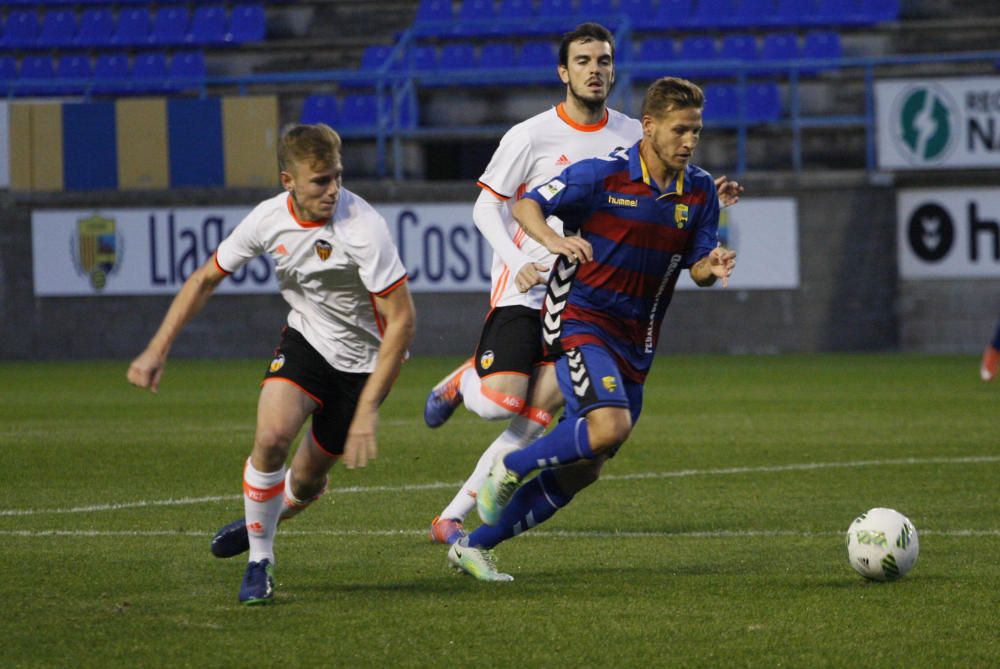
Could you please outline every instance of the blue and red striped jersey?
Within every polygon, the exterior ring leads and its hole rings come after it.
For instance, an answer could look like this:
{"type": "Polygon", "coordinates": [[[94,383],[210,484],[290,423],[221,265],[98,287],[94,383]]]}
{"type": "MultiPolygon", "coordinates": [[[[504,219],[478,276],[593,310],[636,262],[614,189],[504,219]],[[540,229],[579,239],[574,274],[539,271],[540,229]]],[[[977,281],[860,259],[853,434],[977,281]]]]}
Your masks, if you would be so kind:
{"type": "Polygon", "coordinates": [[[717,191],[710,173],[690,164],[663,191],[649,175],[636,144],[628,149],[574,163],[556,178],[526,194],[540,205],[544,214],[560,217],[566,235],[578,233],[594,247],[594,261],[576,266],[560,256],[551,272],[542,314],[546,352],[553,356],[585,343],[599,343],[615,354],[624,377],[642,383],[649,370],[658,341],[662,320],[670,302],[679,273],[710,253],[718,243],[719,205],[717,191]]]}

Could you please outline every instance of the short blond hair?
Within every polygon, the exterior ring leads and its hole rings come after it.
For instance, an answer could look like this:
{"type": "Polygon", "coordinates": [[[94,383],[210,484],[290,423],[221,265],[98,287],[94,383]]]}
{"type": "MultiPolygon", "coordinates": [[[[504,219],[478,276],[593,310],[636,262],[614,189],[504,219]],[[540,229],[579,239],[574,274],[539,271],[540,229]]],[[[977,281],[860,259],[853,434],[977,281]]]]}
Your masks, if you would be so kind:
{"type": "Polygon", "coordinates": [[[674,77],[663,77],[653,82],[647,90],[642,104],[641,115],[656,118],[661,118],[669,112],[680,109],[697,108],[703,108],[705,102],[704,93],[700,87],[686,79],[674,77]]]}
{"type": "Polygon", "coordinates": [[[315,170],[320,171],[340,162],[341,138],[331,127],[323,123],[315,124],[296,124],[288,126],[283,132],[277,148],[278,167],[280,171],[288,171],[293,163],[306,165],[315,170]]]}

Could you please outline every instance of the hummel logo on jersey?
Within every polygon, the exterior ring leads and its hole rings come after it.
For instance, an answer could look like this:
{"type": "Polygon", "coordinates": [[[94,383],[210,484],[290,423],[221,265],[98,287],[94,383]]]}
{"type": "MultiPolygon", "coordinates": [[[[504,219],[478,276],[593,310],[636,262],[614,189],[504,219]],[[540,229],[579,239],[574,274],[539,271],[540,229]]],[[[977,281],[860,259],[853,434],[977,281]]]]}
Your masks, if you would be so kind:
{"type": "Polygon", "coordinates": [[[555,165],[560,166],[569,165],[571,161],[569,159],[564,153],[556,160],[555,165]]]}
{"type": "Polygon", "coordinates": [[[629,207],[638,207],[638,200],[636,199],[621,197],[609,194],[608,197],[608,202],[613,205],[629,207]]]}
{"type": "Polygon", "coordinates": [[[275,251],[276,254],[280,255],[284,255],[286,256],[291,254],[287,249],[284,244],[279,244],[275,251]]]}
{"type": "Polygon", "coordinates": [[[578,266],[567,262],[564,257],[560,256],[555,268],[551,273],[544,304],[545,313],[543,317],[543,341],[551,347],[561,335],[561,314],[565,307],[574,275],[578,266]]]}
{"type": "Polygon", "coordinates": [[[567,354],[568,364],[570,372],[570,379],[574,394],[579,397],[583,398],[590,386],[590,380],[586,373],[586,369],[579,349],[571,349],[567,354]]]}
{"type": "Polygon", "coordinates": [[[316,252],[320,259],[324,261],[328,259],[332,251],[332,245],[328,242],[324,240],[316,240],[314,247],[316,252]]]}

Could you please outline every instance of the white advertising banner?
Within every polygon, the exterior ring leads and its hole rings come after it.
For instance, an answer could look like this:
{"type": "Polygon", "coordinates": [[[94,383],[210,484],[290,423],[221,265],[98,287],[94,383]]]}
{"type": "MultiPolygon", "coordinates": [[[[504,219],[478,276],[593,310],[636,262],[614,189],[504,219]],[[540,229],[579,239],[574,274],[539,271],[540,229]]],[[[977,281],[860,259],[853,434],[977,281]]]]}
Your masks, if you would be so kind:
{"type": "Polygon", "coordinates": [[[881,169],[931,169],[1000,168],[1000,77],[970,77],[964,78],[921,80],[887,80],[876,83],[875,94],[877,129],[878,164],[881,169]]]}
{"type": "Polygon", "coordinates": [[[899,273],[902,279],[937,279],[992,278],[1000,277],[1000,188],[964,188],[966,189],[901,190],[897,197],[897,240],[899,273]]]}
{"type": "MultiPolygon", "coordinates": [[[[151,209],[39,210],[32,214],[34,284],[36,296],[74,296],[174,294],[195,269],[209,259],[217,246],[253,207],[151,209]]],[[[471,221],[472,204],[408,204],[374,205],[386,219],[410,278],[410,289],[415,292],[489,292],[492,251],[471,221]]],[[[720,231],[723,242],[739,251],[738,268],[730,285],[731,289],[785,289],[799,286],[797,218],[795,204],[791,198],[744,200],[734,209],[724,211],[720,231]]],[[[220,285],[219,293],[266,293],[278,290],[271,260],[259,257],[220,285]]],[[[689,279],[682,279],[678,288],[695,288],[689,279]]]]}

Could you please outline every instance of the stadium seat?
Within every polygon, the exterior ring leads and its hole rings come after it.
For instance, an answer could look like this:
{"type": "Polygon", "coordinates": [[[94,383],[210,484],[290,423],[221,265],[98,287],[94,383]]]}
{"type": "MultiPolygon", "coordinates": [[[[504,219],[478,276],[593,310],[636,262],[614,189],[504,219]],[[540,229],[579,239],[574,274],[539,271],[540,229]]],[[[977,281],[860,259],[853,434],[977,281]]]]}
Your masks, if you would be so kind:
{"type": "Polygon", "coordinates": [[[199,51],[174,52],[170,65],[170,75],[172,79],[184,81],[178,85],[182,88],[200,85],[200,80],[206,76],[206,66],[204,54],[199,51]]]}
{"type": "Polygon", "coordinates": [[[756,28],[767,27],[773,25],[775,20],[775,5],[774,0],[740,0],[737,5],[734,24],[743,28],[756,28]]]}
{"type": "Polygon", "coordinates": [[[474,45],[470,43],[460,42],[450,42],[441,47],[438,65],[438,70],[463,70],[478,67],[478,60],[474,45]]]}
{"type": "Polygon", "coordinates": [[[118,46],[141,46],[149,43],[150,31],[150,18],[149,9],[145,7],[138,7],[123,10],[119,12],[118,20],[112,43],[118,46]]]}
{"type": "Polygon", "coordinates": [[[65,94],[79,94],[85,92],[93,76],[89,57],[85,55],[63,55],[57,60],[56,77],[61,80],[70,80],[58,84],[59,92],[65,94]]]}
{"type": "Polygon", "coordinates": [[[377,96],[369,94],[358,94],[356,95],[345,95],[341,103],[340,116],[340,126],[353,129],[362,128],[374,128],[377,124],[377,96]]]}
{"type": "Polygon", "coordinates": [[[160,6],[157,10],[150,35],[150,42],[153,44],[166,46],[183,44],[187,41],[190,18],[187,6],[160,6]]]}
{"type": "Polygon", "coordinates": [[[536,32],[546,33],[562,33],[574,29],[576,21],[572,0],[540,0],[535,20],[536,32]]]}
{"type": "Polygon", "coordinates": [[[227,24],[226,6],[218,5],[208,5],[206,6],[199,6],[194,10],[187,42],[198,45],[214,45],[226,43],[227,24]]]}
{"type": "Polygon", "coordinates": [[[782,108],[779,89],[777,83],[756,83],[748,86],[746,96],[746,116],[749,121],[758,123],[775,121],[779,119],[782,113],[782,108]]]}
{"type": "Polygon", "coordinates": [[[670,61],[676,59],[674,42],[671,38],[665,37],[651,37],[644,40],[639,46],[638,59],[641,63],[670,61]]]}
{"type": "Polygon", "coordinates": [[[587,21],[592,21],[600,23],[612,30],[616,29],[620,14],[619,8],[617,8],[608,0],[577,0],[576,15],[575,22],[579,23],[587,21]]]}
{"type": "Polygon", "coordinates": [[[76,12],[70,9],[53,9],[46,12],[41,27],[36,46],[43,47],[63,47],[73,45],[77,31],[76,12]]]}
{"type": "MultiPolygon", "coordinates": [[[[826,59],[835,60],[843,56],[839,34],[833,31],[813,31],[805,34],[802,52],[802,59],[826,59]]],[[[815,73],[823,69],[836,69],[835,64],[823,67],[811,68],[806,72],[815,73]]]]}
{"type": "Polygon", "coordinates": [[[409,68],[418,71],[433,71],[437,70],[438,64],[438,56],[436,48],[431,45],[418,45],[410,51],[409,68]]]}
{"type": "Polygon", "coordinates": [[[132,74],[133,80],[133,90],[138,93],[156,93],[167,92],[172,89],[168,83],[170,77],[166,54],[161,52],[148,52],[137,55],[134,62],[132,74]]]}
{"type": "Polygon", "coordinates": [[[648,14],[645,18],[640,20],[636,27],[642,30],[670,30],[692,27],[693,0],[659,0],[654,13],[648,14]]]}
{"type": "Polygon", "coordinates": [[[508,42],[490,42],[485,44],[481,47],[479,59],[479,66],[484,69],[495,68],[506,68],[513,67],[517,60],[516,51],[514,45],[508,42]]]}
{"type": "Polygon", "coordinates": [[[736,60],[746,62],[756,60],[758,56],[756,39],[754,35],[748,33],[746,34],[731,34],[724,36],[722,42],[720,50],[720,58],[726,60],[736,60]]]}
{"type": "Polygon", "coordinates": [[[534,9],[532,0],[501,0],[496,16],[495,33],[500,34],[510,35],[523,34],[531,34],[534,30],[534,9]]]}
{"type": "Polygon", "coordinates": [[[780,27],[792,28],[810,25],[814,19],[815,11],[813,2],[804,0],[777,0],[775,10],[771,24],[780,27]]]}
{"type": "Polygon", "coordinates": [[[41,96],[57,94],[57,89],[51,84],[51,80],[55,78],[55,69],[52,59],[47,56],[27,56],[22,60],[20,72],[20,79],[25,81],[29,85],[19,90],[25,95],[30,96],[41,96]]]}
{"type": "Polygon", "coordinates": [[[553,43],[546,41],[539,42],[526,42],[522,46],[516,62],[517,66],[522,67],[554,67],[557,63],[558,58],[553,43]]]}
{"type": "Polygon", "coordinates": [[[691,18],[690,25],[695,28],[710,29],[720,28],[735,25],[736,7],[736,0],[699,0],[697,7],[691,18]]]}
{"type": "Polygon", "coordinates": [[[620,0],[618,11],[629,19],[632,29],[642,26],[655,14],[653,0],[620,0]]]}
{"type": "Polygon", "coordinates": [[[739,111],[738,87],[730,84],[708,84],[704,86],[705,104],[703,117],[706,124],[716,124],[725,125],[733,123],[738,119],[739,111]]]}
{"type": "MultiPolygon", "coordinates": [[[[789,32],[775,33],[765,35],[761,47],[760,60],[774,60],[793,61],[799,59],[800,55],[797,34],[789,32]]],[[[758,71],[765,72],[783,72],[788,70],[784,67],[769,67],[758,71]]]]}
{"type": "MultiPolygon", "coordinates": [[[[682,61],[694,63],[711,63],[719,58],[714,38],[708,37],[687,37],[682,40],[678,57],[682,61]]],[[[711,76],[713,72],[694,67],[678,74],[688,77],[700,77],[711,76]]]]}
{"type": "Polygon", "coordinates": [[[233,5],[229,21],[229,27],[225,40],[237,44],[251,43],[264,41],[266,37],[266,15],[263,5],[259,4],[233,5]]]}
{"type": "Polygon", "coordinates": [[[484,37],[498,32],[494,25],[496,15],[493,0],[463,0],[459,10],[458,19],[454,32],[455,35],[470,37],[484,37]]]}
{"type": "Polygon", "coordinates": [[[371,45],[364,48],[360,61],[359,68],[363,70],[376,70],[382,67],[392,51],[392,47],[384,45],[371,45]]]}
{"type": "Polygon", "coordinates": [[[12,56],[0,56],[0,95],[7,95],[11,93],[11,82],[18,80],[18,71],[16,58],[12,56]]]}
{"type": "Polygon", "coordinates": [[[110,94],[131,92],[132,84],[130,77],[130,67],[128,55],[124,53],[102,53],[97,56],[94,67],[94,79],[95,85],[93,91],[110,94]]]}
{"type": "Polygon", "coordinates": [[[419,36],[449,36],[455,28],[453,8],[450,0],[420,0],[417,10],[413,31],[419,36]]]}
{"type": "Polygon", "coordinates": [[[862,13],[871,19],[874,23],[885,22],[890,22],[899,20],[901,7],[901,0],[881,0],[876,3],[859,2],[859,8],[862,13]]]}
{"type": "Polygon", "coordinates": [[[75,42],[76,46],[89,47],[99,47],[111,45],[114,36],[115,26],[113,11],[108,8],[87,8],[82,14],[75,42]]]}
{"type": "Polygon", "coordinates": [[[325,123],[335,128],[339,125],[339,102],[335,96],[324,94],[316,94],[305,97],[300,115],[300,123],[306,124],[325,123]]]}
{"type": "Polygon", "coordinates": [[[39,24],[37,14],[34,10],[15,10],[8,13],[4,36],[6,45],[11,48],[31,48],[36,45],[39,35],[39,24]]]}

